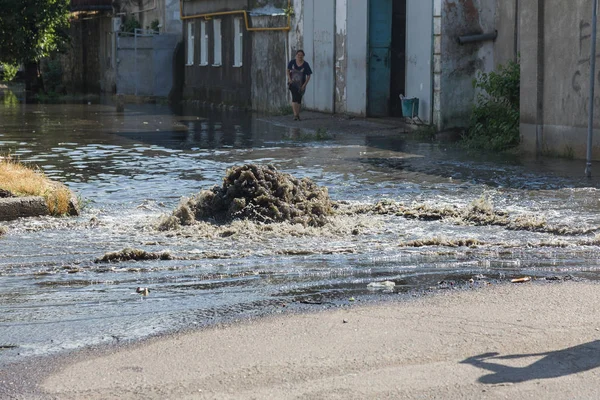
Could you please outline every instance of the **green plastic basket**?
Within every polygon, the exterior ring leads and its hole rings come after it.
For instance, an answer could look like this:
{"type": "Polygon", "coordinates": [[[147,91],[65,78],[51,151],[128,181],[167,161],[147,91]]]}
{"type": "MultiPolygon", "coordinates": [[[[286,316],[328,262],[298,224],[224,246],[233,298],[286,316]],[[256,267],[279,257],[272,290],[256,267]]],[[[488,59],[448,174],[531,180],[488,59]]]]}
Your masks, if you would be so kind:
{"type": "Polygon", "coordinates": [[[412,118],[417,117],[419,114],[419,99],[417,98],[403,98],[401,99],[402,107],[402,113],[403,117],[407,117],[412,118]]]}

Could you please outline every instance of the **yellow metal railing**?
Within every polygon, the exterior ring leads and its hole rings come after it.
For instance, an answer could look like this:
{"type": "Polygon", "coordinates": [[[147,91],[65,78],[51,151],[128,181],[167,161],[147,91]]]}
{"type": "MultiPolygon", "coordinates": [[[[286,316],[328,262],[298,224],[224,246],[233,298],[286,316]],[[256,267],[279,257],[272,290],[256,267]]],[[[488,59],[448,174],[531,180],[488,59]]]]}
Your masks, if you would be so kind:
{"type": "MultiPolygon", "coordinates": [[[[190,15],[184,15],[183,4],[183,0],[180,0],[180,16],[182,21],[184,20],[200,18],[210,19],[216,16],[239,14],[243,14],[247,31],[291,31],[291,15],[289,12],[287,15],[287,26],[281,27],[266,27],[258,28],[250,27],[248,15],[247,10],[238,10],[228,11],[209,13],[190,15]]],[[[288,0],[288,10],[291,10],[291,0],[288,0]]]]}

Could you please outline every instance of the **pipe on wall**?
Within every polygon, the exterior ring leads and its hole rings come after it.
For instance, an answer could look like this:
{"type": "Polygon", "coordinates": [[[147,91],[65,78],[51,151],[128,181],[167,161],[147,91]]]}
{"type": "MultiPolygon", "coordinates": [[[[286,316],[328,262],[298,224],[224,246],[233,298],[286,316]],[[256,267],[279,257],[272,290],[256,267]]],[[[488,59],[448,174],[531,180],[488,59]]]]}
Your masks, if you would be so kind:
{"type": "Polygon", "coordinates": [[[498,31],[496,30],[493,32],[486,33],[482,34],[478,34],[461,36],[458,37],[458,43],[462,45],[468,43],[479,42],[483,41],[494,40],[496,39],[498,35],[498,31]]]}
{"type": "MultiPolygon", "coordinates": [[[[216,16],[239,14],[244,14],[245,26],[247,31],[291,31],[291,16],[289,13],[287,16],[287,26],[283,27],[254,28],[250,27],[249,22],[247,10],[237,10],[220,12],[199,14],[185,16],[183,12],[183,0],[180,0],[180,17],[182,21],[189,19],[201,18],[210,19],[216,16]]],[[[291,0],[288,0],[288,9],[291,9],[291,0]]]]}

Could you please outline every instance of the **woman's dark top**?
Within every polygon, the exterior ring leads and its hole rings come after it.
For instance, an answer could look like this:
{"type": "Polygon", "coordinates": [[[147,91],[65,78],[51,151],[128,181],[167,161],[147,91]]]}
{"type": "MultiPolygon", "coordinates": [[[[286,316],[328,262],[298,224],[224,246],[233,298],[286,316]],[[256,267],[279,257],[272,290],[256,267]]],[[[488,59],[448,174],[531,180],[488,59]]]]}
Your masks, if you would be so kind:
{"type": "Polygon", "coordinates": [[[306,81],[306,76],[312,75],[312,71],[309,64],[305,60],[301,66],[298,66],[295,59],[292,59],[288,64],[288,68],[291,72],[291,76],[292,84],[300,88],[306,81]]]}

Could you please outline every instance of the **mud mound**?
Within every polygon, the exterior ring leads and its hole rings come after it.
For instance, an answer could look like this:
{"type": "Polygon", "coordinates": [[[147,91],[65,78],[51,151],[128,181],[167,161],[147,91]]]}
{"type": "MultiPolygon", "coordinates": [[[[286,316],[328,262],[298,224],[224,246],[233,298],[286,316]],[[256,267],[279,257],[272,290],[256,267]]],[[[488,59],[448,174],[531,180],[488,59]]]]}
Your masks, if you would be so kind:
{"type": "Polygon", "coordinates": [[[153,260],[170,260],[174,258],[170,254],[165,252],[159,253],[153,253],[138,249],[127,248],[117,252],[106,253],[103,257],[99,258],[94,261],[95,263],[110,262],[134,261],[153,260]]]}
{"type": "Polygon", "coordinates": [[[238,219],[246,219],[264,223],[289,222],[306,226],[324,226],[327,222],[327,216],[333,215],[334,204],[329,197],[327,188],[318,186],[308,178],[298,179],[288,174],[279,172],[271,165],[248,164],[228,169],[222,187],[216,186],[209,190],[205,190],[191,198],[183,200],[173,214],[159,225],[159,229],[164,230],[173,229],[180,225],[191,225],[196,221],[206,221],[223,223],[238,219]]]}

